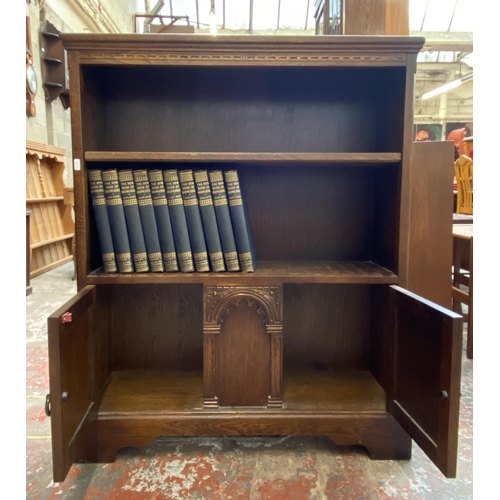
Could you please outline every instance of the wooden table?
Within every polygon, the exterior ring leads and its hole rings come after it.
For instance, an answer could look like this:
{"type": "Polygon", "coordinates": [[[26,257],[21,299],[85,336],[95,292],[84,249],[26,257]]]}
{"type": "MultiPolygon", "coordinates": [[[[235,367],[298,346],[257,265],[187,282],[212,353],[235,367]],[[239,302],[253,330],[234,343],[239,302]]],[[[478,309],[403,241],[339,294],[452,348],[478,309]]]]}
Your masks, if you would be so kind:
{"type": "Polygon", "coordinates": [[[453,224],[453,281],[452,286],[453,310],[464,315],[464,322],[467,322],[467,358],[473,359],[473,224],[453,224]],[[462,314],[462,304],[466,304],[468,307],[468,314],[462,314]],[[468,287],[468,292],[463,291],[459,285],[464,285],[468,287]]]}

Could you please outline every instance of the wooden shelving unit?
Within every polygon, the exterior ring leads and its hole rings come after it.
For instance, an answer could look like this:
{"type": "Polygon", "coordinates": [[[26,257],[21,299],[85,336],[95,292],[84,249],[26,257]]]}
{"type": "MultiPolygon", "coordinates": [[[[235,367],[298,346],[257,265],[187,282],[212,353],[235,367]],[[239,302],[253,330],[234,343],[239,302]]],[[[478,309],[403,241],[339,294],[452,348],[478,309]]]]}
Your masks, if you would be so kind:
{"type": "Polygon", "coordinates": [[[72,240],[74,236],[74,224],[71,212],[71,206],[65,205],[63,193],[65,188],[63,180],[65,150],[31,141],[26,141],[26,208],[31,211],[30,234],[31,257],[30,262],[30,277],[32,278],[71,260],[73,255],[72,246],[72,240]]]}
{"type": "MultiPolygon", "coordinates": [[[[319,434],[329,436],[339,445],[364,445],[373,459],[410,459],[413,439],[448,478],[455,475],[462,342],[460,316],[409,291],[414,276],[427,270],[413,267],[425,253],[429,227],[414,206],[434,186],[433,182],[416,192],[409,180],[419,161],[412,159],[413,87],[416,57],[425,40],[417,37],[300,37],[62,34],[70,65],[73,139],[75,190],[78,294],[49,318],[50,404],[55,482],[63,480],[74,461],[112,461],[123,446],[147,446],[160,436],[319,434]],[[103,274],[102,261],[87,180],[87,169],[173,168],[237,169],[259,261],[255,273],[171,273],[103,274]]],[[[440,228],[448,213],[432,209],[433,227],[440,228]]],[[[421,168],[418,177],[423,186],[432,178],[431,169],[421,168]]],[[[436,186],[449,186],[445,178],[436,180],[436,186]]]]}

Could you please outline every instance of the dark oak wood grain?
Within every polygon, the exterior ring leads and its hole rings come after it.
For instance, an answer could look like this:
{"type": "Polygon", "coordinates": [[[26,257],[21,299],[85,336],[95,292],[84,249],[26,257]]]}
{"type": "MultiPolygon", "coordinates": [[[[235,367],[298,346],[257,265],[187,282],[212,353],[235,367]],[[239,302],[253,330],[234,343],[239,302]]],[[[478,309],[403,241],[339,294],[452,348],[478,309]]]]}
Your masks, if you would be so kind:
{"type": "Polygon", "coordinates": [[[90,274],[87,279],[91,284],[196,284],[233,285],[240,284],[249,285],[291,283],[325,283],[366,284],[370,283],[395,284],[398,280],[397,276],[387,269],[372,262],[295,262],[265,261],[259,263],[255,273],[229,273],[145,273],[124,275],[108,274],[103,272],[101,268],[90,274]]]}
{"type": "Polygon", "coordinates": [[[404,428],[447,477],[455,477],[457,456],[460,395],[461,354],[462,346],[462,316],[398,287],[392,286],[392,291],[395,314],[394,385],[389,403],[390,411],[404,428]]]}
{"type": "MultiPolygon", "coordinates": [[[[437,446],[424,440],[422,447],[446,475],[454,475],[457,405],[456,338],[436,326],[434,304],[412,309],[413,321],[397,315],[390,285],[408,286],[413,272],[412,242],[416,198],[410,170],[412,137],[415,59],[425,39],[417,37],[300,37],[61,34],[70,65],[79,295],[51,318],[50,359],[54,480],[63,480],[73,460],[111,461],[122,446],[147,446],[160,436],[282,435],[298,434],[327,435],[339,445],[363,445],[373,459],[410,459],[411,436],[422,437],[415,429],[424,429],[437,446]],[[259,261],[254,273],[171,273],[105,274],[87,184],[87,169],[181,169],[183,165],[195,170],[237,169],[259,261]],[[438,402],[433,390],[449,387],[451,404],[438,402]],[[76,396],[63,403],[60,397],[66,384],[76,396]],[[61,321],[68,308],[73,312],[74,327],[61,321]],[[432,365],[426,373],[424,359],[432,365]]],[[[376,1],[365,1],[363,7],[376,14],[369,23],[377,23],[376,1]]]]}
{"type": "Polygon", "coordinates": [[[215,162],[219,163],[238,162],[267,163],[271,164],[280,163],[289,165],[319,163],[332,166],[345,164],[369,166],[375,164],[397,162],[401,161],[401,153],[382,153],[305,153],[301,152],[293,153],[282,153],[278,152],[270,153],[252,153],[230,152],[225,153],[213,152],[133,152],[111,151],[89,151],[84,154],[87,161],[111,162],[203,162],[215,162]]]}
{"type": "Polygon", "coordinates": [[[410,213],[410,227],[407,258],[409,267],[407,289],[444,307],[451,308],[452,300],[450,282],[453,245],[452,231],[453,223],[453,193],[451,188],[453,181],[453,141],[442,142],[417,142],[413,143],[410,177],[412,203],[410,213]]]}
{"type": "MultiPolygon", "coordinates": [[[[143,415],[169,412],[194,414],[199,413],[215,415],[233,412],[234,408],[221,408],[217,411],[204,410],[202,395],[203,375],[201,371],[171,371],[136,370],[132,371],[117,371],[112,373],[99,409],[99,418],[114,418],[137,415],[143,415]]],[[[283,410],[242,408],[236,409],[240,415],[279,415],[285,413],[303,412],[313,416],[322,413],[356,412],[369,414],[378,413],[385,413],[386,398],[385,393],[369,372],[365,370],[343,370],[337,371],[296,370],[285,370],[284,375],[283,410]]]]}

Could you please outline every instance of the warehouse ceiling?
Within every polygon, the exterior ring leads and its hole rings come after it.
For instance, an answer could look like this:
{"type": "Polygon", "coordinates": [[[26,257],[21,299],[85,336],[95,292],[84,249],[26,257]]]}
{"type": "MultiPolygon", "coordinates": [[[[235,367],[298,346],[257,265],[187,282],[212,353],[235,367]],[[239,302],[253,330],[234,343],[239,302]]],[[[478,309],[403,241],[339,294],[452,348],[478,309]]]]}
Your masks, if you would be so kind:
{"type": "MultiPolygon", "coordinates": [[[[443,98],[439,96],[426,101],[420,99],[426,92],[470,73],[473,69],[473,39],[472,10],[473,0],[409,0],[409,10],[410,35],[426,37],[426,41],[423,49],[418,58],[416,85],[416,113],[424,118],[442,113],[443,98]]],[[[314,24],[315,0],[167,0],[163,1],[151,0],[149,12],[163,16],[179,16],[185,19],[176,20],[177,25],[188,23],[196,28],[196,32],[210,32],[210,22],[215,23],[217,34],[230,33],[241,34],[245,33],[277,35],[293,34],[298,35],[314,34],[314,24]]],[[[457,120],[464,113],[471,116],[472,110],[472,81],[471,79],[446,96],[457,120]]],[[[138,19],[137,32],[145,32],[144,19],[138,19]]],[[[167,23],[171,20],[166,17],[163,22],[167,23]]]]}

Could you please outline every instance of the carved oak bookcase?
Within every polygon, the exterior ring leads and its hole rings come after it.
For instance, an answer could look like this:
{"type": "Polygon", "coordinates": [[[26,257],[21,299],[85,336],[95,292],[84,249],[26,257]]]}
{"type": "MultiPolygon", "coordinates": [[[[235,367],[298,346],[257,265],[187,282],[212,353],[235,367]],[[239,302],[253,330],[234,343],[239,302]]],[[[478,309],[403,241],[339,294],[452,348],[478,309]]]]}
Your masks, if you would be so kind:
{"type": "Polygon", "coordinates": [[[73,462],[112,462],[121,446],[148,446],[159,436],[283,435],[300,434],[326,435],[339,445],[364,445],[372,459],[410,459],[413,439],[447,477],[455,476],[456,467],[462,334],[460,315],[411,292],[413,220],[411,172],[414,76],[416,57],[425,39],[405,37],[288,37],[169,35],[102,35],[62,34],[70,71],[76,226],[78,294],[49,318],[50,393],[46,411],[51,414],[54,481],[63,481],[73,462]],[[104,273],[86,178],[88,168],[147,168],[238,169],[260,264],[255,273],[161,273],[121,275],[104,273]]]}

